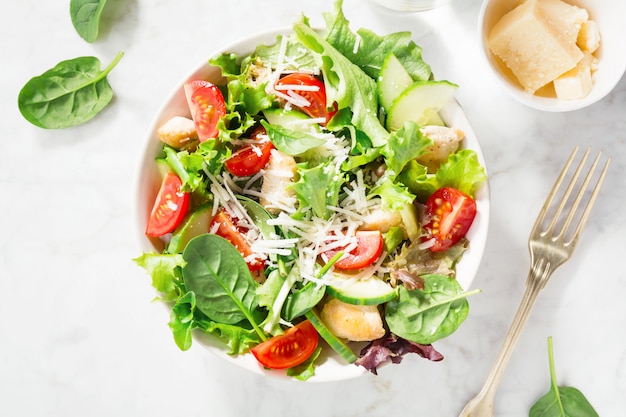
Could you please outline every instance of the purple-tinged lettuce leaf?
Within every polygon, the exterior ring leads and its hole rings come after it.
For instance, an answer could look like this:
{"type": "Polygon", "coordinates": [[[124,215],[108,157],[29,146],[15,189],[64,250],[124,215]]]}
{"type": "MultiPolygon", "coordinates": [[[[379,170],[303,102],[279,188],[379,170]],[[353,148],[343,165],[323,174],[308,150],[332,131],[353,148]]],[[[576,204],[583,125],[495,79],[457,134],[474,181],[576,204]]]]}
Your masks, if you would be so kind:
{"type": "Polygon", "coordinates": [[[433,361],[439,361],[443,360],[444,356],[431,345],[424,345],[412,342],[392,334],[383,338],[373,341],[361,350],[359,357],[355,364],[362,366],[377,376],[377,368],[382,365],[389,362],[397,364],[401,362],[404,356],[409,353],[415,353],[426,359],[433,361]]]}

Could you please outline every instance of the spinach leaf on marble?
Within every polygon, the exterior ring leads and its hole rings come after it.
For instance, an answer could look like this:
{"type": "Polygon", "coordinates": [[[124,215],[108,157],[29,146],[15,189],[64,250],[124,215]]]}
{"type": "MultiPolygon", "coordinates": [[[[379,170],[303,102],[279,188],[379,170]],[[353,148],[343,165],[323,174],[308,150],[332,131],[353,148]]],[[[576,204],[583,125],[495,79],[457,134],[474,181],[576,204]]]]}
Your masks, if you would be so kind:
{"type": "Polygon", "coordinates": [[[18,104],[20,112],[28,121],[37,126],[48,129],[60,129],[74,126],[88,121],[108,105],[113,96],[113,91],[106,77],[117,64],[124,54],[120,51],[109,66],[101,71],[99,59],[90,56],[77,58],[60,62],[56,66],[40,75],[29,80],[21,90],[18,97],[18,104]]]}
{"type": "Polygon", "coordinates": [[[99,34],[99,27],[102,11],[105,8],[106,0],[70,0],[70,14],[72,23],[77,33],[86,41],[90,43],[94,42],[97,38],[99,34]]]}
{"type": "Polygon", "coordinates": [[[598,414],[580,390],[573,387],[561,386],[557,384],[554,362],[552,341],[552,337],[548,337],[548,349],[551,387],[549,392],[542,396],[531,408],[529,413],[529,417],[598,417],[598,414]]]}

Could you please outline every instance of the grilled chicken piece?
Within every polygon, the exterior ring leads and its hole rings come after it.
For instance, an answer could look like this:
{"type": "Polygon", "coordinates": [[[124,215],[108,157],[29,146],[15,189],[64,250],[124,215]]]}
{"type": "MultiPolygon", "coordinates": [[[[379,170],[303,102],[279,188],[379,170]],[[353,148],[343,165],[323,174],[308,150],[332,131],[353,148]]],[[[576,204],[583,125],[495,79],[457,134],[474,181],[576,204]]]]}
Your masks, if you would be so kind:
{"type": "Polygon", "coordinates": [[[348,304],[336,299],[332,298],[324,305],[320,314],[323,322],[335,336],[352,341],[370,341],[378,339],[385,335],[381,316],[376,305],[356,305],[348,304]]]}
{"type": "Polygon", "coordinates": [[[295,192],[288,187],[295,175],[296,169],[296,162],[294,158],[273,148],[270,155],[270,159],[264,169],[263,181],[261,189],[260,204],[270,212],[275,215],[282,211],[294,207],[295,192]]]}
{"type": "Polygon", "coordinates": [[[192,150],[196,148],[199,142],[197,132],[193,120],[179,116],[175,116],[163,124],[157,131],[157,135],[161,141],[174,148],[180,150],[192,150]]]}
{"type": "Polygon", "coordinates": [[[459,147],[460,143],[465,137],[464,132],[459,129],[442,126],[425,126],[420,129],[423,135],[432,140],[433,144],[424,154],[417,158],[417,162],[427,167],[429,172],[433,173],[436,172],[440,165],[445,162],[450,154],[456,152],[459,147]]]}

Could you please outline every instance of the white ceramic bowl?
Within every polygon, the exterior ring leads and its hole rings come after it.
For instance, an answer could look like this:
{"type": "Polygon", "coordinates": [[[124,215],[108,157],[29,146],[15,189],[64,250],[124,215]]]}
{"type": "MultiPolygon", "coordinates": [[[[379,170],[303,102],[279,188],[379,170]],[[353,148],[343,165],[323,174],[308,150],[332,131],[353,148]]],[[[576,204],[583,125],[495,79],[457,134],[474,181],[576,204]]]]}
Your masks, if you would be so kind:
{"type": "MultiPolygon", "coordinates": [[[[192,70],[189,75],[178,84],[162,104],[148,130],[143,153],[141,157],[136,178],[135,205],[134,212],[137,236],[140,243],[140,250],[144,252],[162,252],[163,244],[157,239],[149,239],[144,234],[146,223],[161,182],[160,175],[154,161],[163,146],[156,134],[158,127],[175,115],[183,115],[190,116],[182,85],[188,80],[201,78],[217,84],[224,83],[220,69],[207,63],[208,58],[226,52],[231,52],[241,56],[251,53],[259,43],[273,44],[278,34],[290,33],[290,28],[262,33],[240,41],[214,53],[192,70]]],[[[457,266],[457,278],[464,289],[469,288],[478,270],[482,257],[487,236],[490,203],[488,182],[478,190],[476,197],[478,209],[477,216],[467,236],[472,245],[457,266]]],[[[307,380],[312,382],[344,380],[368,373],[364,368],[345,362],[328,347],[322,354],[314,377],[307,380]]],[[[194,345],[201,345],[226,360],[238,366],[259,374],[276,376],[286,378],[284,371],[272,371],[264,369],[251,354],[230,356],[222,342],[214,337],[199,332],[194,334],[194,345]]],[[[467,134],[462,147],[476,151],[481,163],[485,166],[482,152],[475,134],[461,108],[456,101],[442,109],[442,117],[450,125],[461,129],[467,134]]],[[[358,353],[359,347],[355,346],[353,350],[358,353]]],[[[163,331],[169,331],[165,325],[163,331]]]]}
{"type": "Polygon", "coordinates": [[[623,20],[626,15],[626,2],[611,0],[563,0],[570,4],[584,8],[588,11],[590,18],[598,23],[602,38],[600,48],[595,55],[599,58],[599,67],[593,76],[593,87],[590,93],[584,98],[573,100],[565,100],[552,97],[542,97],[526,93],[513,76],[489,49],[487,42],[489,32],[502,16],[522,2],[521,0],[484,0],[480,12],[478,22],[478,30],[481,49],[492,71],[507,93],[520,102],[532,108],[546,111],[559,112],[575,110],[586,107],[604,98],[612,90],[622,77],[626,69],[626,53],[624,53],[624,43],[626,39],[626,25],[623,20]]]}

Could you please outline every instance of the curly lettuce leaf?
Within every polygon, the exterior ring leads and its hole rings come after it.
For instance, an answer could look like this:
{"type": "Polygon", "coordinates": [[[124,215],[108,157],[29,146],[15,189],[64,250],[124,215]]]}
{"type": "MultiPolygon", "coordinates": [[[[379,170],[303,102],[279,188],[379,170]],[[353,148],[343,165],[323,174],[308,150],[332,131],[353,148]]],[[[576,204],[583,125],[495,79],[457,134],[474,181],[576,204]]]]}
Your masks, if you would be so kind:
{"type": "Polygon", "coordinates": [[[392,210],[402,210],[407,204],[412,204],[415,199],[415,195],[410,192],[407,187],[400,183],[394,182],[386,176],[381,178],[371,190],[368,195],[369,197],[376,196],[380,196],[383,206],[392,210]]]}
{"type": "MultiPolygon", "coordinates": [[[[294,24],[294,30],[301,42],[308,48],[322,57],[322,69],[327,96],[327,104],[329,108],[333,103],[337,103],[339,109],[350,108],[352,112],[351,123],[368,136],[375,147],[384,145],[389,135],[378,119],[378,100],[375,81],[330,44],[318,33],[303,22],[294,24]]],[[[335,128],[342,128],[334,124],[335,128]]]]}
{"type": "Polygon", "coordinates": [[[484,168],[478,160],[477,154],[471,150],[461,150],[450,155],[445,163],[441,165],[438,171],[434,174],[428,174],[426,167],[418,163],[414,160],[408,162],[403,172],[398,176],[398,180],[408,187],[411,192],[417,196],[418,201],[425,202],[429,196],[439,188],[444,187],[453,187],[475,198],[475,193],[479,186],[486,181],[487,177],[484,168]]]}
{"type": "Polygon", "coordinates": [[[185,266],[186,262],[180,254],[167,254],[145,253],[133,260],[136,264],[146,270],[152,280],[152,286],[159,292],[161,300],[168,302],[176,300],[179,296],[180,281],[182,283],[182,277],[181,268],[185,266]]]}
{"type": "Polygon", "coordinates": [[[367,29],[359,29],[356,34],[350,30],[349,22],[345,17],[342,10],[343,0],[336,0],[335,5],[335,11],[324,13],[328,33],[326,39],[331,45],[371,77],[377,79],[380,74],[380,69],[385,58],[391,52],[397,57],[414,80],[428,80],[431,75],[431,68],[422,58],[422,48],[412,41],[410,32],[396,32],[382,37],[367,29]]]}
{"type": "Polygon", "coordinates": [[[345,181],[345,178],[338,166],[329,161],[312,168],[299,168],[300,179],[291,186],[295,192],[301,208],[305,208],[310,207],[314,215],[320,218],[327,219],[332,215],[332,211],[327,208],[329,206],[337,207],[338,203],[340,190],[345,181]]]}
{"type": "Polygon", "coordinates": [[[394,178],[401,173],[404,168],[410,161],[415,159],[424,153],[427,148],[432,145],[432,140],[422,134],[419,127],[415,122],[408,121],[397,131],[391,133],[388,141],[382,149],[382,153],[385,157],[385,162],[390,176],[394,178]]]}
{"type": "MultiPolygon", "coordinates": [[[[285,55],[289,57],[289,61],[282,63],[289,69],[303,71],[316,71],[319,66],[318,57],[309,50],[305,48],[295,35],[286,36],[287,41],[285,55]]],[[[274,70],[277,66],[280,50],[284,35],[277,35],[276,42],[271,45],[258,45],[253,56],[261,60],[263,64],[274,70]]]]}

